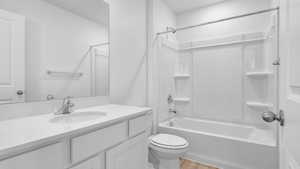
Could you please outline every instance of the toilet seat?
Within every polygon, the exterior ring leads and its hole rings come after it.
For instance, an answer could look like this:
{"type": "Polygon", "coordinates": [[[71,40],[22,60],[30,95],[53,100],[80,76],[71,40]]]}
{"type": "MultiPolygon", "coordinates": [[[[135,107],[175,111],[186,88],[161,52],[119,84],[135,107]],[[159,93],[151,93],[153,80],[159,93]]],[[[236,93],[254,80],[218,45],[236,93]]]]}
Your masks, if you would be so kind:
{"type": "Polygon", "coordinates": [[[171,149],[184,149],[188,147],[188,142],[183,138],[178,136],[167,134],[158,134],[150,138],[150,142],[151,144],[160,148],[171,149]]]}
{"type": "Polygon", "coordinates": [[[189,146],[189,143],[183,138],[174,135],[166,134],[159,134],[157,135],[151,136],[149,139],[149,156],[150,160],[154,165],[156,169],[180,169],[180,162],[179,157],[183,157],[188,150],[189,146]]]}

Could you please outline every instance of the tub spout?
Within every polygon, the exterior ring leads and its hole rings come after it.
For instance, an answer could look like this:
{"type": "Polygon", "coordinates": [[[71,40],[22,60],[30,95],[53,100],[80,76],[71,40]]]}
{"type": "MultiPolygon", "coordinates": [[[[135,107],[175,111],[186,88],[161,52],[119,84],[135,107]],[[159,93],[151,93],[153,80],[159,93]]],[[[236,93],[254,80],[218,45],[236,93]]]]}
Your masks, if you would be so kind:
{"type": "Polygon", "coordinates": [[[171,113],[177,114],[177,113],[176,109],[174,109],[170,108],[168,112],[171,113]]]}

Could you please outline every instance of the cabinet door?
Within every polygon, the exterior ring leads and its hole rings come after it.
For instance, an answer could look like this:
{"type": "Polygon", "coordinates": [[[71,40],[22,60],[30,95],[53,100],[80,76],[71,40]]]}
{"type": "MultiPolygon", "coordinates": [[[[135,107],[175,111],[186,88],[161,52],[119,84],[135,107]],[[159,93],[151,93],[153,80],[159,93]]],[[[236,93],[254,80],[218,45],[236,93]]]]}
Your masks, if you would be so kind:
{"type": "Polygon", "coordinates": [[[97,156],[86,161],[76,166],[71,168],[72,169],[105,169],[104,163],[105,164],[104,160],[104,156],[103,154],[98,156],[97,156]]]}
{"type": "Polygon", "coordinates": [[[64,143],[56,143],[58,144],[51,145],[40,149],[17,156],[6,160],[0,161],[0,169],[62,169],[65,167],[67,159],[66,147],[64,143]]]}
{"type": "Polygon", "coordinates": [[[85,159],[105,150],[106,149],[118,144],[127,139],[128,133],[128,122],[124,122],[102,129],[71,139],[71,145],[72,149],[71,151],[72,163],[76,163],[77,162],[85,159]]]}
{"type": "Polygon", "coordinates": [[[146,169],[147,167],[148,148],[147,147],[147,134],[143,133],[127,141],[116,147],[115,147],[107,152],[106,160],[106,169],[146,169]]]}

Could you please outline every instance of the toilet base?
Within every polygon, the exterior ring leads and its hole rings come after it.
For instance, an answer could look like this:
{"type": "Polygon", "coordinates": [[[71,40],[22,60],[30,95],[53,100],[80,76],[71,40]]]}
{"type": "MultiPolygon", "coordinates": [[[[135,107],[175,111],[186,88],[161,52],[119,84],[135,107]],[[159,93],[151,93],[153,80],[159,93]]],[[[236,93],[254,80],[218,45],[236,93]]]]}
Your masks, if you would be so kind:
{"type": "Polygon", "coordinates": [[[159,167],[154,169],[180,169],[180,162],[179,158],[170,160],[166,159],[160,159],[159,164],[157,166],[159,167]]]}

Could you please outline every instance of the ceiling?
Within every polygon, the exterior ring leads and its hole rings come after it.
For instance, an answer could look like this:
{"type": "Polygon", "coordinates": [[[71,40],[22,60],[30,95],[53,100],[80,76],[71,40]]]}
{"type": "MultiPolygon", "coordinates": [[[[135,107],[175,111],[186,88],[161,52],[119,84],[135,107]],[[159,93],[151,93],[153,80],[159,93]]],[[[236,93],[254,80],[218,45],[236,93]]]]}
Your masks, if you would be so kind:
{"type": "Polygon", "coordinates": [[[108,25],[109,21],[109,5],[103,0],[44,0],[51,4],[59,7],[69,11],[75,14],[86,18],[93,21],[101,24],[108,25]]]}
{"type": "Polygon", "coordinates": [[[171,9],[176,13],[180,13],[197,8],[198,8],[210,5],[224,1],[225,0],[164,0],[171,9]]]}

